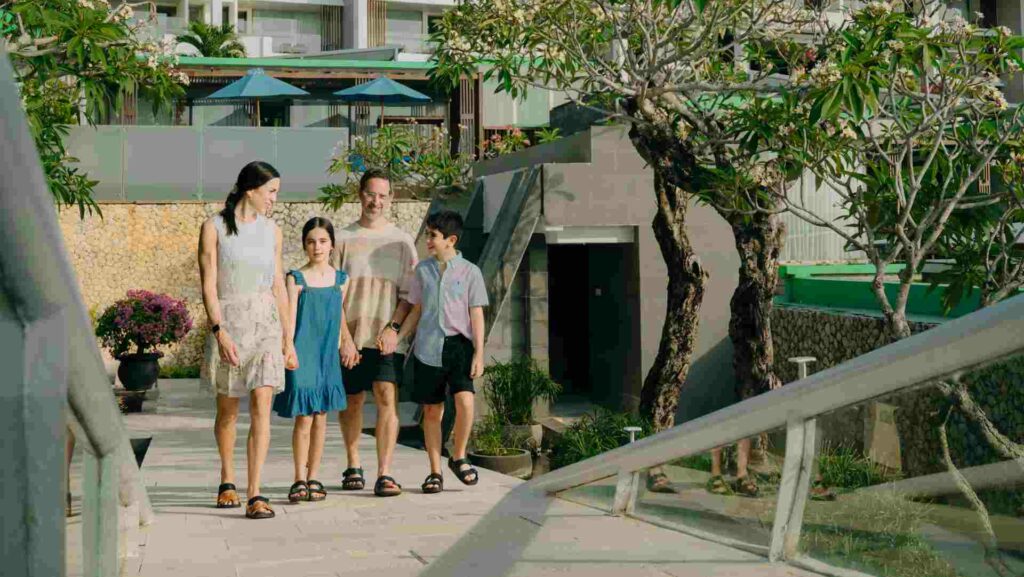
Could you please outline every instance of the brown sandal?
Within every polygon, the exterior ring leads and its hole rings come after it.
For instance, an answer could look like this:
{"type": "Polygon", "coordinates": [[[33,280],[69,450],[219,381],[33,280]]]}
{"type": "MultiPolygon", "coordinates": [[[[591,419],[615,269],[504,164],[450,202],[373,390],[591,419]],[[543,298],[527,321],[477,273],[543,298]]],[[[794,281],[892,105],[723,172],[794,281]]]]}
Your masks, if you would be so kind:
{"type": "Polygon", "coordinates": [[[261,496],[257,496],[248,500],[246,513],[246,517],[250,519],[264,519],[273,518],[275,513],[270,506],[267,498],[261,496]]]}
{"type": "Polygon", "coordinates": [[[317,502],[325,500],[327,495],[327,492],[321,482],[314,480],[309,480],[307,484],[308,488],[308,495],[307,500],[311,502],[317,502]]]}
{"type": "Polygon", "coordinates": [[[238,497],[236,487],[233,483],[223,483],[219,486],[216,507],[219,508],[237,508],[241,506],[241,503],[238,497]]]}
{"type": "Polygon", "coordinates": [[[735,493],[743,496],[752,497],[757,497],[759,494],[759,489],[755,482],[748,476],[744,476],[736,479],[734,486],[735,493]]]}

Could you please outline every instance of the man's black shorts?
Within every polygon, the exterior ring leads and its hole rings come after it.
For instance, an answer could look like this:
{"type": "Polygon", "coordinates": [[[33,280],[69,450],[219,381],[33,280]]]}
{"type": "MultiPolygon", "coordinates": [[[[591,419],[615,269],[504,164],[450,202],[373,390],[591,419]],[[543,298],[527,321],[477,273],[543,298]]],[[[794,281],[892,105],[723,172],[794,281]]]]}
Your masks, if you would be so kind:
{"type": "Polygon", "coordinates": [[[381,355],[379,349],[364,348],[359,350],[361,357],[361,362],[351,369],[346,369],[342,365],[342,378],[345,391],[350,395],[372,390],[374,381],[394,383],[398,387],[404,364],[404,355],[397,353],[389,355],[381,355]]]}
{"type": "Polygon", "coordinates": [[[474,347],[472,341],[461,335],[445,337],[442,353],[442,367],[436,367],[424,364],[414,357],[414,387],[412,398],[414,402],[422,404],[438,404],[444,402],[446,390],[452,395],[461,392],[475,393],[473,382],[470,376],[474,347]]]}

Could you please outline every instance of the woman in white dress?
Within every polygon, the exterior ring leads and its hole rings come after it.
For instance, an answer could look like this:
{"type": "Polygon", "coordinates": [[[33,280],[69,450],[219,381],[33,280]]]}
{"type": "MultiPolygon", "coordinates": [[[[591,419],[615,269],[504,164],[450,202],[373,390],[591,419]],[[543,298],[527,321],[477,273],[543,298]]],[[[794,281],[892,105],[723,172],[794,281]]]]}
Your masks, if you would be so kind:
{"type": "Polygon", "coordinates": [[[206,349],[201,381],[216,391],[217,407],[215,434],[221,461],[221,484],[218,490],[217,508],[241,507],[234,481],[233,457],[240,400],[247,396],[249,400],[250,420],[247,448],[248,463],[246,516],[257,520],[275,516],[268,500],[260,494],[260,474],[267,454],[270,437],[270,418],[273,395],[283,389],[285,365],[297,365],[293,342],[290,337],[288,307],[282,267],[282,232],[267,216],[275,202],[280,185],[280,175],[271,165],[256,160],[243,167],[223,210],[202,223],[199,245],[199,262],[203,299],[211,330],[206,349]]]}

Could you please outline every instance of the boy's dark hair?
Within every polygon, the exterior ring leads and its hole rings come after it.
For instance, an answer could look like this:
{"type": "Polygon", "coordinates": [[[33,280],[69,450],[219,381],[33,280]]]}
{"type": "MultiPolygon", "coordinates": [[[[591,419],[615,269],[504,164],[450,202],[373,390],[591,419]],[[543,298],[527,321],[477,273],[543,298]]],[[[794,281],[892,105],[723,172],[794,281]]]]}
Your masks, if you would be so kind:
{"type": "Polygon", "coordinates": [[[463,219],[459,213],[448,210],[443,210],[429,215],[426,220],[426,227],[441,232],[444,237],[457,236],[461,241],[463,228],[463,219]]]}
{"type": "Polygon", "coordinates": [[[368,168],[363,174],[360,179],[359,186],[359,192],[361,193],[365,191],[368,183],[371,179],[382,179],[386,181],[390,184],[390,179],[387,172],[378,168],[368,168]]]}

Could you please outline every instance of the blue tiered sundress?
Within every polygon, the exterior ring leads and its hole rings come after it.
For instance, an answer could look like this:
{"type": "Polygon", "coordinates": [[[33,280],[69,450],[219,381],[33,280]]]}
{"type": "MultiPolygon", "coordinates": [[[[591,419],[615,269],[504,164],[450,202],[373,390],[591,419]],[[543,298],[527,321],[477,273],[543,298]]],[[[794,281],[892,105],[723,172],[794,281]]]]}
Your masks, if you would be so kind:
{"type": "Polygon", "coordinates": [[[339,348],[340,319],[343,303],[340,288],[348,280],[346,272],[336,271],[336,284],[326,287],[308,287],[301,271],[293,270],[289,272],[301,288],[298,298],[295,333],[295,346],[300,366],[295,370],[285,370],[285,390],[276,396],[273,406],[274,411],[282,417],[308,416],[323,412],[343,410],[347,405],[340,367],[339,348]]]}

